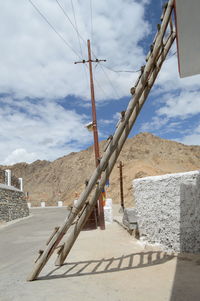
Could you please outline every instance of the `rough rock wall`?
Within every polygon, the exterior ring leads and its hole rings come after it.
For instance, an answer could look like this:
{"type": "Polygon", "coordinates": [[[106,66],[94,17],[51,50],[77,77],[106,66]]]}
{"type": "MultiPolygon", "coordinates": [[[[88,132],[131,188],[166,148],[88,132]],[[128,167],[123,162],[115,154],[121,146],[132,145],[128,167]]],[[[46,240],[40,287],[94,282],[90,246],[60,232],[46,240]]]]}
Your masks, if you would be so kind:
{"type": "Polygon", "coordinates": [[[149,177],[133,180],[133,187],[134,195],[136,202],[136,207],[138,214],[138,223],[140,234],[146,236],[147,240],[152,243],[158,243],[162,245],[165,250],[179,252],[190,252],[195,253],[200,252],[200,171],[193,171],[191,172],[164,175],[160,176],[149,177]]]}
{"type": "Polygon", "coordinates": [[[23,192],[13,187],[9,187],[5,185],[1,184],[0,185],[0,221],[5,221],[7,222],[15,219],[24,217],[29,215],[29,211],[25,197],[23,192]]]}

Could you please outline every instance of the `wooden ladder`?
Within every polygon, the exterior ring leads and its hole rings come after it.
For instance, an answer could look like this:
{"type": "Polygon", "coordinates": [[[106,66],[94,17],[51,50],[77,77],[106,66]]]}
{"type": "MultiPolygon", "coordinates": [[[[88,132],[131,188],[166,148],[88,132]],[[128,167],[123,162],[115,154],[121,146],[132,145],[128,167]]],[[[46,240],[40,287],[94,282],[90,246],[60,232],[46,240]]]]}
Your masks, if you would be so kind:
{"type": "Polygon", "coordinates": [[[27,281],[31,281],[37,278],[39,274],[55,250],[58,250],[58,256],[55,264],[61,266],[64,262],[85,223],[90,215],[96,203],[115,164],[125,142],[139,114],[142,107],[145,102],[166,57],[171,47],[176,36],[172,16],[172,11],[174,7],[174,0],[170,0],[165,6],[161,18],[161,23],[158,27],[158,29],[146,59],[146,65],[141,67],[141,72],[137,80],[135,85],[131,90],[132,97],[125,112],[122,112],[120,121],[113,136],[110,136],[102,157],[98,166],[93,173],[87,185],[78,200],[77,204],[73,206],[69,214],[63,224],[60,228],[55,228],[47,243],[46,250],[39,250],[39,256],[35,262],[34,268],[30,275],[28,276],[27,281]],[[66,233],[68,234],[66,239],[62,244],[61,242],[66,233]]]}

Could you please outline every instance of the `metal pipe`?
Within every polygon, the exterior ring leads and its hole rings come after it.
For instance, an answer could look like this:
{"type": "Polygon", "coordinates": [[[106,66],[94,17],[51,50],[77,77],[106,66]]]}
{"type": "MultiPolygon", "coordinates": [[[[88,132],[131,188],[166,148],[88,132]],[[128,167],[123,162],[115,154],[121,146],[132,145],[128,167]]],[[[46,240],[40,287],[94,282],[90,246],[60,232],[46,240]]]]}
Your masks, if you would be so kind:
{"type": "Polygon", "coordinates": [[[124,200],[123,185],[123,172],[122,170],[124,166],[122,163],[122,161],[120,161],[119,164],[118,169],[119,167],[119,173],[120,179],[119,177],[120,183],[120,195],[121,203],[121,207],[123,210],[124,212],[124,200]]]}

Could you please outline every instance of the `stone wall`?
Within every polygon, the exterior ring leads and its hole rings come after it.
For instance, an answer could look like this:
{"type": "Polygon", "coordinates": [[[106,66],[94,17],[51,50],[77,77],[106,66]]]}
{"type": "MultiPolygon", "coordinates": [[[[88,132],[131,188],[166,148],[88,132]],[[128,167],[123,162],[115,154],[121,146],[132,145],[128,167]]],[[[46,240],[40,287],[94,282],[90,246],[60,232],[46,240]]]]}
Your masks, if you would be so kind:
{"type": "Polygon", "coordinates": [[[24,193],[17,189],[13,187],[9,187],[5,185],[1,184],[0,185],[0,221],[10,221],[15,219],[24,217],[29,215],[29,211],[25,197],[24,193]]]}
{"type": "Polygon", "coordinates": [[[136,208],[138,216],[138,224],[140,235],[145,236],[148,241],[152,243],[158,243],[162,245],[165,250],[179,252],[190,252],[195,253],[200,252],[200,171],[193,171],[191,172],[174,174],[170,174],[162,176],[149,177],[133,180],[133,187],[134,195],[136,202],[136,208]]]}

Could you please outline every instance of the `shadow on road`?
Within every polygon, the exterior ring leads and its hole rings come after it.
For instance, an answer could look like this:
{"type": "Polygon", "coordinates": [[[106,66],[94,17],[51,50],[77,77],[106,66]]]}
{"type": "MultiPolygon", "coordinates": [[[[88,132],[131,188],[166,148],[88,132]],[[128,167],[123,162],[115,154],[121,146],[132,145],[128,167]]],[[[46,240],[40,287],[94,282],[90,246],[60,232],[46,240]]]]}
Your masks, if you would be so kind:
{"type": "Polygon", "coordinates": [[[170,301],[200,301],[200,174],[197,178],[195,184],[182,184],[180,187],[180,254],[177,259],[177,263],[175,275],[173,284],[171,297],[170,301]]]}
{"type": "Polygon", "coordinates": [[[200,299],[200,256],[196,255],[183,254],[178,256],[177,261],[176,271],[174,280],[172,290],[170,301],[199,301],[200,299]]]}
{"type": "Polygon", "coordinates": [[[133,253],[134,254],[124,255],[116,258],[114,257],[107,259],[92,260],[75,262],[65,263],[62,267],[58,267],[53,270],[45,276],[37,278],[40,280],[46,280],[58,278],[64,278],[82,276],[109,273],[124,271],[134,269],[147,267],[155,265],[162,264],[170,260],[175,256],[171,255],[168,255],[165,253],[159,251],[155,252],[151,252],[133,253]]]}

